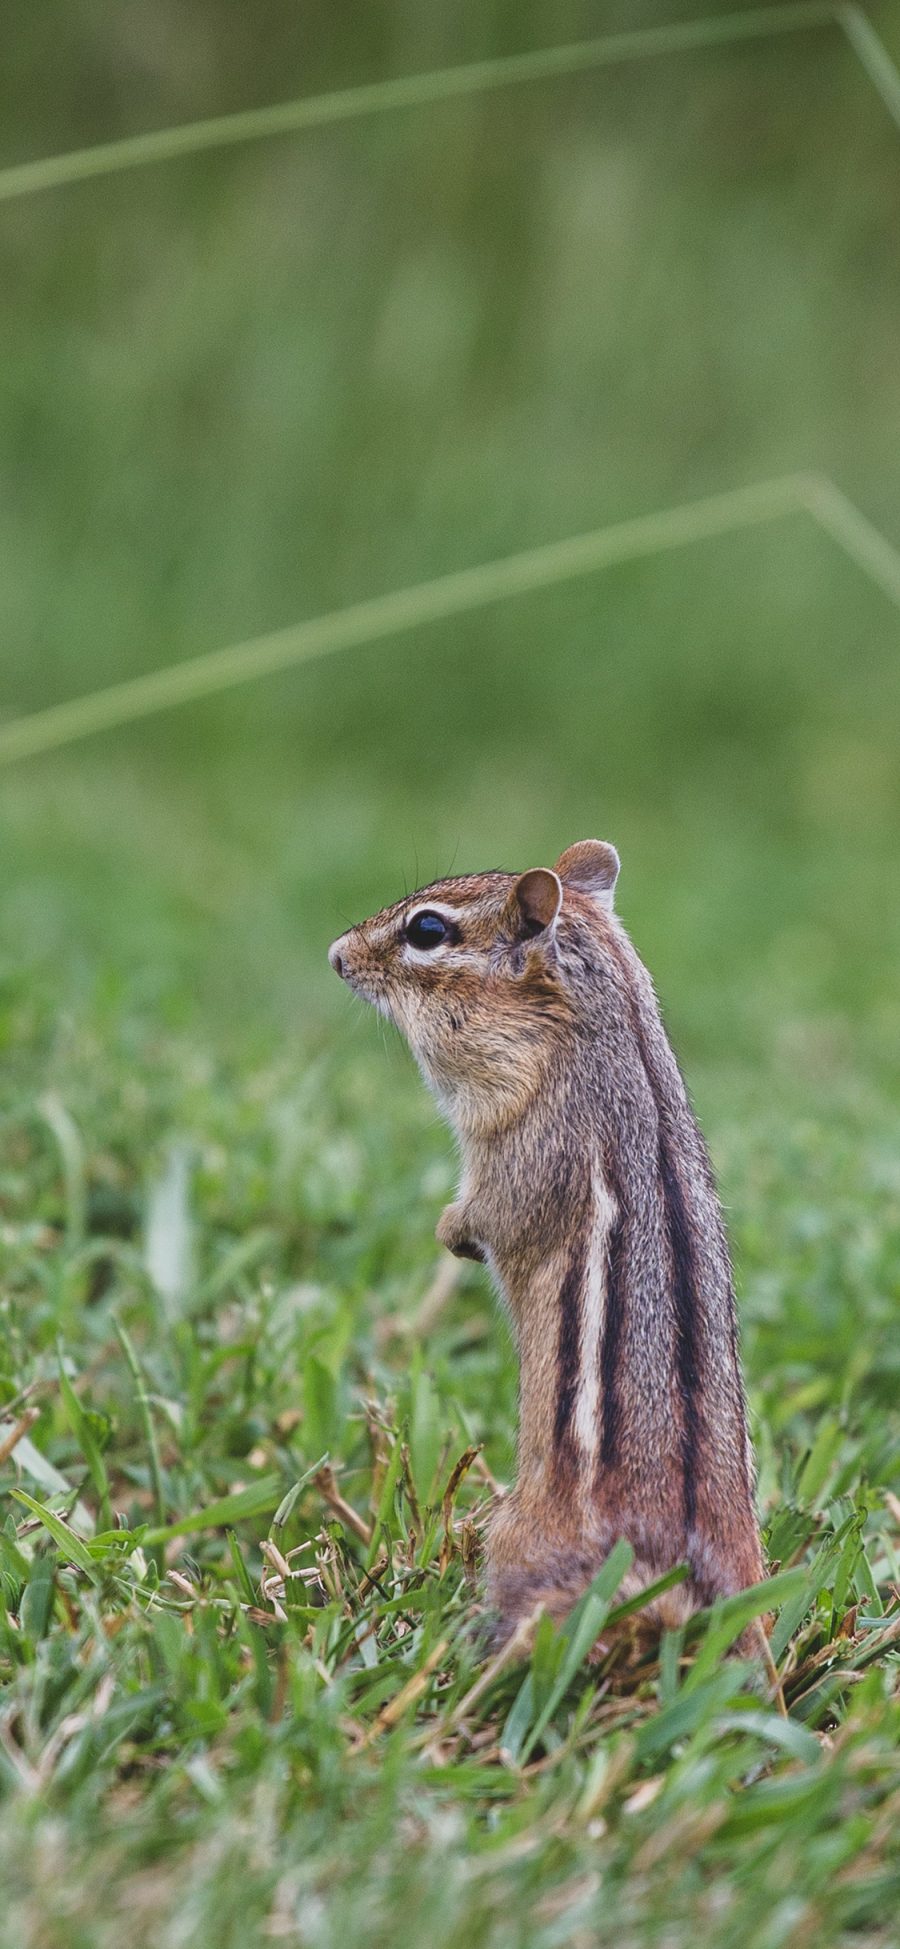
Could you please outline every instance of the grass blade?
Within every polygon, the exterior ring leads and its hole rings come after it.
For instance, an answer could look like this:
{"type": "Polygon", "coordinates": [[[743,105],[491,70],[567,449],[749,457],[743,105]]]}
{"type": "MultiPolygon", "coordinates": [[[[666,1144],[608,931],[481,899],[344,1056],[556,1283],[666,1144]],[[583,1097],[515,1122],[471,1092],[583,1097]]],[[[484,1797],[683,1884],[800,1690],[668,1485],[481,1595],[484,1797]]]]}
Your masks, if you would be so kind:
{"type": "Polygon", "coordinates": [[[266,1513],[276,1507],[281,1496],[282,1478],[273,1474],[262,1478],[257,1482],[218,1499],[200,1510],[196,1510],[169,1524],[147,1529],[143,1539],[145,1546],[156,1548],[175,1538],[213,1528],[231,1525],[240,1520],[249,1519],[266,1513]]]}
{"type": "Polygon", "coordinates": [[[129,1335],[117,1316],[113,1314],[113,1324],[134,1383],[137,1404],[147,1443],[156,1512],[161,1524],[165,1516],[166,1502],[159,1451],[149,1398],[147,1394],[142,1371],[129,1335]]]}
{"type": "Polygon", "coordinates": [[[103,1455],[87,1416],[70,1382],[66,1372],[60,1344],[58,1354],[61,1399],[71,1427],[88,1467],[100,1503],[99,1518],[101,1528],[105,1530],[112,1528],[112,1516],[109,1493],[109,1480],[103,1455]]]}
{"type": "Polygon", "coordinates": [[[47,1529],[65,1560],[81,1570],[95,1586],[101,1581],[95,1562],[86,1545],[65,1520],[19,1488],[11,1490],[13,1497],[27,1508],[47,1529]]]}

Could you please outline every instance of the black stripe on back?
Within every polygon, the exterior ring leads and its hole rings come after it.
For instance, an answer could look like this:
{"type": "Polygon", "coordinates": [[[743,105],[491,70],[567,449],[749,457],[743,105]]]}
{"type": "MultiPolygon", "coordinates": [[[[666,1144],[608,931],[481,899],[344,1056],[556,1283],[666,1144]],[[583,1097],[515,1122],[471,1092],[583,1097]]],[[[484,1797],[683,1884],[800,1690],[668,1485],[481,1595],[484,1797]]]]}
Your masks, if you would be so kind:
{"type": "Polygon", "coordinates": [[[602,1429],[599,1460],[602,1466],[612,1466],[618,1458],[621,1430],[621,1402],[618,1395],[618,1372],[625,1312],[625,1213],[621,1184],[608,1156],[605,1161],[605,1176],[617,1208],[608,1239],[602,1339],[600,1352],[602,1429]]]}
{"type": "Polygon", "coordinates": [[[682,1451],[684,1478],[684,1516],[686,1527],[692,1527],[696,1513],[695,1473],[702,1427],[697,1398],[702,1384],[700,1369],[695,1257],[690,1223],[682,1188],[661,1118],[659,1132],[659,1165],[665,1201],[668,1239],[671,1254],[676,1332],[676,1365],[683,1412],[682,1451]]]}
{"type": "MultiPolygon", "coordinates": [[[[696,1520],[696,1482],[698,1461],[705,1431],[702,1404],[702,1329],[693,1220],[676,1161],[677,1140],[671,1128],[665,1093],[648,1037],[627,959],[612,939],[608,944],[618,965],[638,1050],[656,1110],[658,1138],[658,1165],[671,1270],[676,1344],[676,1372],[682,1411],[681,1450],[683,1477],[683,1505],[685,1525],[690,1528],[696,1520]]],[[[616,1186],[620,1216],[611,1242],[602,1368],[604,1393],[602,1459],[607,1462],[615,1460],[620,1436],[616,1395],[616,1371],[622,1327],[625,1254],[622,1249],[623,1201],[616,1186]]],[[[746,1427],[738,1349],[737,1320],[725,1242],[727,1291],[725,1301],[729,1313],[734,1394],[746,1451],[746,1427]]],[[[696,1139],[699,1164],[714,1207],[718,1207],[714,1173],[685,1087],[685,1109],[696,1139]]]]}
{"type": "Polygon", "coordinates": [[[559,1295],[559,1331],[557,1355],[558,1385],[554,1434],[557,1461],[575,1462],[572,1428],[580,1376],[582,1298],[587,1254],[587,1227],[583,1222],[573,1246],[559,1295]]]}
{"type": "MultiPolygon", "coordinates": [[[[672,1278],[676,1341],[676,1371],[682,1407],[682,1435],[683,1503],[685,1526],[692,1527],[696,1514],[696,1470],[703,1425],[698,1400],[701,1389],[698,1298],[696,1280],[696,1263],[691,1222],[673,1152],[663,1091],[645,1031],[639,1003],[626,966],[620,962],[638,1050],[656,1110],[658,1137],[658,1165],[664,1204],[672,1278]]],[[[613,1403],[613,1444],[617,1435],[613,1403]]]]}

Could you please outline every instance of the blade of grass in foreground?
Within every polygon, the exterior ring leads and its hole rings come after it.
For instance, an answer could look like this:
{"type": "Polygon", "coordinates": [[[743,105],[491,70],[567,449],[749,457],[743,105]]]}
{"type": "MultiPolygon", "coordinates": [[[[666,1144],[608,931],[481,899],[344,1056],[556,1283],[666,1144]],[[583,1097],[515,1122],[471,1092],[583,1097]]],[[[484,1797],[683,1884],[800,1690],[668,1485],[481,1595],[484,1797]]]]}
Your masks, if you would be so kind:
{"type": "Polygon", "coordinates": [[[273,1474],[262,1478],[257,1482],[218,1499],[170,1524],[147,1529],[143,1539],[145,1546],[156,1547],[178,1537],[211,1528],[230,1526],[239,1520],[253,1518],[277,1507],[281,1497],[282,1479],[273,1474]]]}
{"type": "Polygon", "coordinates": [[[79,1569],[96,1585],[100,1580],[96,1564],[87,1547],[65,1520],[22,1490],[17,1488],[11,1491],[12,1496],[24,1505],[44,1526],[52,1537],[65,1560],[79,1569]]]}
{"type": "Polygon", "coordinates": [[[512,1761],[525,1761],[544,1731],[591,1647],[595,1642],[610,1611],[612,1600],[633,1560],[633,1551],[628,1543],[621,1538],[555,1638],[555,1647],[544,1645],[539,1631],[534,1653],[546,1652],[551,1659],[555,1648],[558,1666],[543,1705],[536,1710],[534,1660],[509,1713],[502,1737],[502,1747],[512,1761]]]}
{"type": "Polygon", "coordinates": [[[705,1679],[746,1627],[756,1619],[789,1603],[803,1590],[807,1582],[807,1571],[801,1566],[782,1572],[716,1604],[690,1621],[691,1633],[697,1627],[704,1633],[696,1658],[685,1680],[686,1689],[699,1684],[705,1679]]]}

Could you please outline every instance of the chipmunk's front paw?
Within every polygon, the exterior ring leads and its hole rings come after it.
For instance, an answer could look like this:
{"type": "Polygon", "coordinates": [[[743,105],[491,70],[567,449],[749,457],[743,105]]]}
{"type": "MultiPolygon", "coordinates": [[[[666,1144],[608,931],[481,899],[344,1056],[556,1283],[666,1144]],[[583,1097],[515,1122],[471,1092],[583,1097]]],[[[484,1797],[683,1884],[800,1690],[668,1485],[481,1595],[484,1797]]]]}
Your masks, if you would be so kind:
{"type": "Polygon", "coordinates": [[[436,1239],[455,1256],[483,1263],[485,1256],[483,1249],[474,1239],[471,1232],[471,1221],[465,1207],[459,1204],[451,1204],[444,1209],[436,1227],[436,1239]]]}

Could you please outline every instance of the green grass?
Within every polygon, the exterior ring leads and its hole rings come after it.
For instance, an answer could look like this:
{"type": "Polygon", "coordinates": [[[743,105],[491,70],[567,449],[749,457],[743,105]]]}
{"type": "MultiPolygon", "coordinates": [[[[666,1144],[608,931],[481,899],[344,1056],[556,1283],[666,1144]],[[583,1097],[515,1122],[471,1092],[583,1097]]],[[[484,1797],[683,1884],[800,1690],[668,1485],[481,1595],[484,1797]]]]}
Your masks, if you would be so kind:
{"type": "Polygon", "coordinates": [[[36,1416],[3,1471],[10,1494],[2,1537],[2,1854],[9,1940],[48,1943],[397,1939],[451,1944],[636,1940],[766,1945],[791,1941],[890,1943],[898,1874],[897,1525],[885,1492],[896,1480],[897,1349],[882,1338],[895,1305],[900,1205],[893,1137],[877,1092],[799,1115],[734,1097],[715,1132],[739,1261],[769,1549],[789,1573],[774,1639],[790,1717],[781,1720],[757,1678],[722,1655],[727,1636],[712,1618],[685,1644],[668,1639],[657,1661],[564,1670],[565,1643],[541,1633],[529,1668],[505,1667],[466,1705],[483,1668],[475,1558],[491,1473],[509,1478],[515,1379],[505,1335],[474,1269],[437,1303],[431,1224],[452,1179],[447,1146],[411,1077],[368,1049],[309,1065],[291,1055],[228,1066],[197,1038],[160,1034],[146,1018],[83,1023],[53,1058],[56,1099],[11,1097],[4,1121],[4,1432],[26,1412],[36,1416]],[[324,1456],[357,1524],[336,1513],[324,1456]],[[267,1537],[295,1574],[278,1578],[267,1537]],[[470,1459],[449,1506],[455,1464],[470,1459]]]}
{"type": "MultiPolygon", "coordinates": [[[[0,1442],[0,1860],[3,1949],[108,1949],[261,1943],[680,1949],[890,1949],[900,1891],[898,1264],[900,689],[896,611],[824,535],[800,517],[639,562],[285,675],[8,771],[0,777],[0,1442]],[[452,1147],[404,1052],[328,973],[324,949],[349,920],[452,866],[534,866],[590,832],[620,845],[622,914],[654,974],[714,1152],[734,1246],[766,1539],[779,1576],[775,1648],[788,1719],[760,1676],[725,1656],[726,1616],[640,1660],[585,1666],[572,1639],[540,1632],[531,1664],[487,1668],[480,1633],[477,1542],[492,1483],[512,1477],[516,1366],[479,1270],[446,1283],[432,1228],[454,1182],[452,1147]]],[[[898,135],[841,35],[830,30],[593,75],[153,170],[5,208],[1,221],[8,351],[0,365],[3,711],[9,715],[473,562],[786,471],[819,467],[896,535],[898,135]]],[[[583,9],[372,5],[333,32],[281,0],[247,10],[205,0],[185,24],[154,3],[138,47],[130,14],[48,2],[2,71],[7,160],[313,90],[657,20],[652,5],[583,9]],[[41,97],[16,73],[29,51],[41,97]]],[[[896,52],[896,8],[872,12],[896,52]]],[[[595,1591],[585,1636],[616,1596],[595,1591]]]]}

